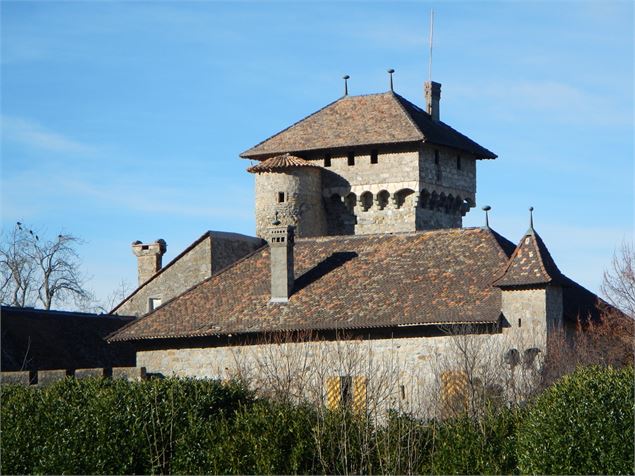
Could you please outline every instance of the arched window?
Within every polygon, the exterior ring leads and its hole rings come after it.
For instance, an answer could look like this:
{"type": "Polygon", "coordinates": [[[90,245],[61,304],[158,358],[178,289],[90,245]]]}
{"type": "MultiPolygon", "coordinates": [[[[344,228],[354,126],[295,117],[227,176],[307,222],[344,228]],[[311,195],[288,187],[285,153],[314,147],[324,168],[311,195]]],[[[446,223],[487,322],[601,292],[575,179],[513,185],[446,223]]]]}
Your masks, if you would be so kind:
{"type": "Polygon", "coordinates": [[[361,206],[363,211],[367,211],[372,207],[373,197],[372,193],[370,192],[363,192],[360,197],[361,206]]]}
{"type": "Polygon", "coordinates": [[[386,208],[389,202],[390,195],[388,191],[384,190],[383,190],[378,193],[377,197],[377,201],[379,209],[382,210],[386,208]]]}
{"type": "Polygon", "coordinates": [[[395,197],[396,207],[399,209],[406,205],[411,205],[414,197],[414,191],[410,189],[403,189],[396,192],[395,197]]]}
{"type": "Polygon", "coordinates": [[[352,213],[356,205],[357,197],[354,193],[350,192],[345,198],[345,204],[347,209],[352,213]]]}

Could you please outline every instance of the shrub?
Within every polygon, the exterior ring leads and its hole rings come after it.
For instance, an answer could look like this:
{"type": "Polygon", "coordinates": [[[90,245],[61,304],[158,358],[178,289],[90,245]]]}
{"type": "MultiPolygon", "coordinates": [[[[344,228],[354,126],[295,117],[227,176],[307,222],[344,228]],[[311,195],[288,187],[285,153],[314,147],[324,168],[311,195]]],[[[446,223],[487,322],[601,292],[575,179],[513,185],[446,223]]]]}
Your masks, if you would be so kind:
{"type": "Polygon", "coordinates": [[[2,428],[0,446],[2,450],[0,468],[1,474],[23,474],[34,473],[57,474],[120,474],[170,472],[170,465],[179,441],[188,433],[192,422],[219,420],[233,416],[240,406],[251,402],[251,395],[240,386],[232,385],[227,386],[211,381],[154,380],[136,383],[103,379],[76,380],[67,379],[45,388],[2,386],[0,390],[2,428]]]}
{"type": "Polygon", "coordinates": [[[621,369],[594,367],[580,368],[570,375],[566,376],[539,396],[530,409],[527,417],[519,429],[517,450],[520,472],[525,473],[560,474],[634,474],[634,401],[633,390],[634,372],[631,366],[621,369]]]}

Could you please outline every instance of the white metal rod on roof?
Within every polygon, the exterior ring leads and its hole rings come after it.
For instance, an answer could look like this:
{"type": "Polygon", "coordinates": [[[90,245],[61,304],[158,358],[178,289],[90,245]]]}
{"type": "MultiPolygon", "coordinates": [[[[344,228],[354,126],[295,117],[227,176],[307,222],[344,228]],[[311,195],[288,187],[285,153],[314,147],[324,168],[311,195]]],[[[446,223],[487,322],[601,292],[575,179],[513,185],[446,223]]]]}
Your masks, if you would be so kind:
{"type": "Polygon", "coordinates": [[[430,24],[429,47],[429,81],[432,81],[432,62],[433,44],[433,40],[434,18],[434,11],[432,8],[430,11],[430,24]]]}

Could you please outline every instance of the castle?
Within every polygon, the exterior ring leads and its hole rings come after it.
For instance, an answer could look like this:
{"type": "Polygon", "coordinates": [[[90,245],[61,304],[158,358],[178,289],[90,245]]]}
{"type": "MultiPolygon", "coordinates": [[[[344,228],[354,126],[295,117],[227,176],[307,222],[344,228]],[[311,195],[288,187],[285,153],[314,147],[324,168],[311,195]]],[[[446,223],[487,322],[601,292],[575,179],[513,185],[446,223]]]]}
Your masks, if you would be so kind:
{"type": "Polygon", "coordinates": [[[132,243],[138,260],[139,287],[111,312],[139,317],[110,336],[109,342],[127,342],[136,348],[136,364],[151,373],[192,377],[227,378],[262,365],[263,356],[273,355],[269,370],[301,346],[311,363],[296,373],[298,387],[324,389],[331,404],[366,395],[372,388],[372,374],[392,375],[390,402],[416,400],[424,389],[439,388],[444,395],[464,386],[468,375],[447,366],[458,336],[469,336],[474,344],[487,349],[486,356],[514,373],[520,361],[528,372],[536,372],[550,335],[575,326],[577,319],[597,316],[598,297],[562,274],[532,224],[516,246],[488,226],[462,229],[462,217],[475,206],[477,160],[495,159],[497,155],[440,121],[440,83],[425,83],[425,111],[391,90],[378,94],[342,97],[240,155],[257,162],[247,169],[255,176],[256,237],[208,231],[163,268],[161,264],[166,242],[132,243]],[[367,367],[340,360],[342,340],[355,347],[367,342],[364,355],[374,354],[383,371],[367,367]],[[271,336],[309,332],[309,340],[274,344],[271,336]],[[399,364],[389,373],[387,361],[399,364]]]}
{"type": "Polygon", "coordinates": [[[441,121],[439,112],[441,84],[428,81],[425,85],[426,112],[391,90],[385,93],[360,96],[346,95],[283,131],[242,153],[241,157],[261,161],[247,170],[256,175],[256,235],[263,237],[275,214],[283,225],[294,225],[298,237],[404,232],[445,228],[461,228],[463,216],[475,205],[477,160],[496,159],[494,154],[441,121]]]}

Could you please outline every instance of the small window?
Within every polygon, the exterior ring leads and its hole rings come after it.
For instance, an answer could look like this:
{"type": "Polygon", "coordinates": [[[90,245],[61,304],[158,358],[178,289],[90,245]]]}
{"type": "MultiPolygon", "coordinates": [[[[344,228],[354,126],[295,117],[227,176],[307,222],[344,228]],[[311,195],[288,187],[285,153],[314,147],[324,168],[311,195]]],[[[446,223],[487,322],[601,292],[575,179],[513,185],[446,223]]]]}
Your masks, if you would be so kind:
{"type": "Polygon", "coordinates": [[[400,385],[400,395],[402,400],[405,400],[406,398],[405,391],[405,387],[404,385],[400,385]]]}
{"type": "Polygon", "coordinates": [[[348,155],[348,165],[350,166],[354,166],[355,164],[355,156],[354,152],[349,152],[348,155]]]}
{"type": "Polygon", "coordinates": [[[458,155],[456,160],[456,164],[457,170],[461,170],[462,168],[461,160],[461,156],[459,155],[458,155]]]}
{"type": "Polygon", "coordinates": [[[278,203],[284,203],[285,201],[285,193],[283,192],[278,192],[278,197],[277,199],[278,203]]]}
{"type": "Polygon", "coordinates": [[[151,312],[161,306],[162,301],[161,298],[150,298],[149,300],[149,304],[148,308],[149,312],[151,312]]]}
{"type": "Polygon", "coordinates": [[[370,163],[373,164],[377,164],[378,162],[378,151],[376,150],[372,150],[370,156],[370,163]]]}
{"type": "Polygon", "coordinates": [[[439,150],[435,150],[434,153],[434,159],[435,165],[439,165],[440,163],[439,150]]]}
{"type": "Polygon", "coordinates": [[[520,328],[522,324],[521,318],[519,318],[518,321],[518,327],[520,328]]]}
{"type": "Polygon", "coordinates": [[[326,154],[324,158],[324,167],[331,167],[331,156],[330,154],[326,154]]]}

